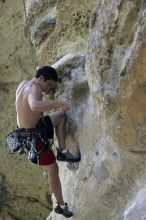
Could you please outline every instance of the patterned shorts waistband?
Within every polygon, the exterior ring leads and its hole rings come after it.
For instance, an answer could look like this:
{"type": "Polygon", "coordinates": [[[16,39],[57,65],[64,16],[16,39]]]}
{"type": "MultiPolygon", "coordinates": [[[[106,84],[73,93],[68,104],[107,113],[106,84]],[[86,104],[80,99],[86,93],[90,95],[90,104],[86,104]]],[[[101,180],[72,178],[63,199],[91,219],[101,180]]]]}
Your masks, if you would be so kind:
{"type": "Polygon", "coordinates": [[[39,130],[36,128],[27,128],[29,129],[23,128],[18,128],[20,127],[16,128],[19,130],[17,131],[24,132],[33,132],[39,130]]]}
{"type": "Polygon", "coordinates": [[[34,127],[36,128],[31,128],[25,129],[27,128],[21,128],[17,127],[18,134],[19,132],[20,134],[25,136],[26,135],[31,135],[32,134],[39,135],[41,132],[38,128],[34,127]]]}

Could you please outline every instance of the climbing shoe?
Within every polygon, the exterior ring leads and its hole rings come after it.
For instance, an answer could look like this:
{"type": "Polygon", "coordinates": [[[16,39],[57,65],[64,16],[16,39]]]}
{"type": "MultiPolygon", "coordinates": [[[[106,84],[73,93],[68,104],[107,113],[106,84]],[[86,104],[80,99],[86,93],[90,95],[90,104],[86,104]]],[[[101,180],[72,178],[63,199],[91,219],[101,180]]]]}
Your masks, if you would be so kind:
{"type": "Polygon", "coordinates": [[[54,210],[57,214],[61,214],[67,218],[69,218],[74,215],[73,214],[70,210],[69,212],[68,208],[67,203],[65,203],[65,207],[64,208],[60,208],[62,207],[58,204],[54,209],[54,210]]]}
{"type": "Polygon", "coordinates": [[[80,155],[77,157],[76,157],[69,152],[69,150],[64,149],[66,150],[59,150],[57,147],[57,160],[67,162],[73,162],[71,163],[79,162],[81,159],[80,155]]]}

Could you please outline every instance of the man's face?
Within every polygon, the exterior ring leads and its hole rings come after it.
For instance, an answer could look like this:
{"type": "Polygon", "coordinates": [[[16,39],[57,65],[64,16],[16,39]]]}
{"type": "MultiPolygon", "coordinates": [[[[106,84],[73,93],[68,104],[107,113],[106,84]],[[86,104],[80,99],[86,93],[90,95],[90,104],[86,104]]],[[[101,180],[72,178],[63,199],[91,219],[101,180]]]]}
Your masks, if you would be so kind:
{"type": "Polygon", "coordinates": [[[57,85],[57,82],[52,80],[46,80],[45,82],[44,80],[43,87],[45,92],[46,92],[50,89],[55,89],[57,85]]]}
{"type": "Polygon", "coordinates": [[[49,80],[45,80],[43,76],[40,76],[39,78],[39,82],[41,86],[43,92],[47,92],[46,93],[50,90],[55,90],[57,87],[58,82],[55,81],[51,79],[49,80]]]}

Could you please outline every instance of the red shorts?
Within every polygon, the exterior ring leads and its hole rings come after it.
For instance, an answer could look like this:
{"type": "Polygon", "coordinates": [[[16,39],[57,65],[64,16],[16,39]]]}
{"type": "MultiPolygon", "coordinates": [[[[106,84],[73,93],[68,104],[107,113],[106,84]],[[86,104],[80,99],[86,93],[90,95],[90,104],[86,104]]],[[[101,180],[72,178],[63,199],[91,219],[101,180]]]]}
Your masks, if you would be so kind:
{"type": "MultiPolygon", "coordinates": [[[[44,151],[44,152],[39,155],[39,165],[50,165],[54,163],[56,159],[54,154],[50,148],[48,148],[48,149],[44,151]]],[[[36,150],[38,151],[42,149],[43,146],[44,148],[44,144],[40,137],[38,137],[36,143],[36,150]]]]}

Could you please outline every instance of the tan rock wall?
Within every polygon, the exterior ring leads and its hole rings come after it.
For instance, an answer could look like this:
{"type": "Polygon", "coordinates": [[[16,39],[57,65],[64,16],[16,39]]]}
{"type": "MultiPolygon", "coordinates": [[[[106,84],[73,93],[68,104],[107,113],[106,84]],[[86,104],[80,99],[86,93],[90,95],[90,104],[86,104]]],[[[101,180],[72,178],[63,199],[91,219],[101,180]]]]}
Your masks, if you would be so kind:
{"type": "Polygon", "coordinates": [[[145,144],[139,143],[143,141],[141,138],[144,134],[139,135],[145,120],[145,102],[142,100],[145,99],[145,93],[144,89],[145,81],[145,67],[144,63],[145,55],[145,39],[144,35],[145,31],[145,19],[143,15],[145,9],[139,1],[133,1],[119,2],[113,1],[112,5],[101,3],[101,9],[99,5],[101,16],[98,16],[94,11],[91,21],[91,35],[89,43],[89,54],[87,57],[87,66],[88,79],[91,91],[96,103],[102,103],[105,107],[108,120],[109,131],[114,133],[111,135],[119,142],[119,146],[127,149],[134,148],[145,148],[145,144]],[[111,14],[110,7],[112,7],[115,12],[111,14]],[[106,22],[107,18],[112,22],[106,22]],[[114,118],[114,125],[113,122],[113,116],[114,118]],[[112,119],[108,116],[110,115],[112,119]]]}
{"type": "MultiPolygon", "coordinates": [[[[31,39],[37,56],[38,65],[53,64],[57,69],[59,74],[62,79],[62,83],[56,96],[58,99],[68,98],[72,98],[73,104],[68,114],[68,144],[72,153],[77,153],[78,148],[80,149],[82,158],[81,162],[73,166],[66,164],[59,163],[60,171],[60,176],[63,188],[64,198],[74,213],[74,219],[79,220],[85,219],[97,220],[131,220],[131,215],[134,220],[144,219],[145,214],[136,213],[132,210],[142,210],[141,213],[145,212],[145,208],[139,202],[142,195],[141,192],[145,191],[145,161],[146,157],[144,152],[146,139],[145,134],[146,129],[145,122],[146,115],[145,88],[145,80],[146,34],[146,8],[145,1],[118,0],[82,1],[53,1],[27,0],[26,5],[27,15],[30,26],[31,39]]],[[[6,190],[5,188],[5,178],[1,175],[1,181],[3,189],[3,196],[7,194],[7,189],[13,188],[13,195],[16,190],[17,198],[19,194],[28,195],[28,187],[24,187],[24,182],[21,173],[24,166],[29,167],[27,160],[22,159],[21,164],[15,173],[18,179],[21,179],[21,186],[16,184],[17,188],[8,181],[6,190]]],[[[9,92],[9,75],[3,76],[3,80],[1,85],[4,103],[1,108],[4,110],[6,105],[14,127],[13,114],[14,105],[11,101],[13,94],[9,92]]],[[[33,191],[35,198],[39,198],[41,195],[44,200],[43,180],[40,178],[33,191]]],[[[15,91],[15,84],[22,78],[24,71],[28,77],[25,64],[30,63],[24,54],[22,55],[27,59],[20,59],[23,64],[17,80],[13,84],[11,91],[15,91]]],[[[33,177],[33,182],[29,183],[31,170],[27,168],[24,172],[28,172],[25,177],[32,188],[37,179],[38,175],[33,177]]],[[[6,125],[6,131],[10,124],[3,111],[2,116],[2,126],[6,125]]],[[[47,220],[64,219],[64,217],[58,216],[53,211],[47,220]]],[[[9,164],[4,166],[6,155],[2,160],[4,173],[8,172],[9,164]]],[[[15,168],[20,159],[11,161],[11,166],[15,168]]],[[[8,173],[6,177],[14,181],[14,173],[8,173]]],[[[45,215],[44,206],[36,209],[45,215]]],[[[5,58],[2,67],[2,74],[5,70],[5,58]]],[[[2,3],[0,1],[0,6],[4,9],[2,3]]],[[[8,0],[4,3],[11,3],[8,0]]],[[[19,55],[16,54],[16,61],[19,55]]],[[[40,218],[39,214],[35,219],[40,218]]],[[[33,219],[31,215],[28,219],[33,219]]],[[[27,208],[22,210],[26,212],[27,208]]],[[[32,192],[31,187],[29,193],[32,192]]],[[[22,213],[20,209],[18,213],[22,213]]]]}
{"type": "MultiPolygon", "coordinates": [[[[137,197],[141,192],[137,194],[145,180],[145,155],[142,150],[145,150],[145,120],[146,116],[145,105],[145,39],[146,24],[144,15],[146,12],[145,1],[119,1],[115,0],[107,1],[100,1],[94,9],[91,16],[90,30],[86,62],[86,72],[91,94],[88,99],[84,108],[85,110],[83,122],[83,126],[79,133],[79,142],[82,158],[78,170],[70,171],[65,166],[61,167],[61,178],[63,185],[63,191],[67,200],[75,214],[75,219],[79,220],[83,219],[114,220],[130,219],[131,216],[136,219],[144,219],[145,208],[137,202],[137,197]],[[141,214],[134,212],[135,208],[141,210],[141,214]],[[133,209],[134,203],[136,207],[133,209]],[[140,152],[135,153],[136,150],[140,152]]],[[[47,219],[64,219],[52,213],[47,219]]],[[[84,104],[80,102],[80,107],[84,104]]]]}
{"type": "Polygon", "coordinates": [[[71,0],[59,1],[54,1],[48,0],[43,3],[40,1],[31,1],[27,0],[26,3],[29,21],[31,23],[31,27],[32,41],[33,41],[37,51],[38,62],[41,66],[47,63],[51,64],[63,56],[69,53],[81,51],[85,51],[86,50],[90,13],[94,5],[95,0],[86,1],[84,0],[76,0],[72,2],[71,0]]]}

